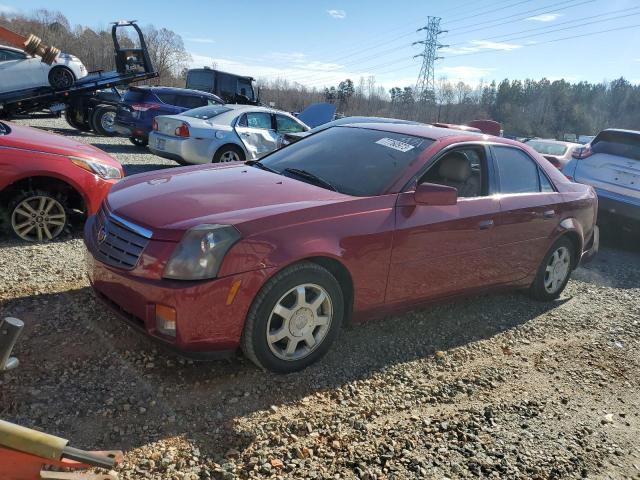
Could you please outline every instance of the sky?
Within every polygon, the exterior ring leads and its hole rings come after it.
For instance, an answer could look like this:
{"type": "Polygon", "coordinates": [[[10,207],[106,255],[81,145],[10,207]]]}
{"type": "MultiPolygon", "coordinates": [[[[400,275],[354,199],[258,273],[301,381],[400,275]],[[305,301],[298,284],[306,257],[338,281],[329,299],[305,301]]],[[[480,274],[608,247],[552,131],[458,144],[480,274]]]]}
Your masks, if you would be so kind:
{"type": "Polygon", "coordinates": [[[182,36],[186,48],[191,55],[193,67],[216,64],[219,69],[266,79],[281,78],[320,88],[351,78],[356,84],[360,77],[375,76],[377,84],[386,88],[415,85],[421,66],[423,45],[411,43],[426,39],[426,31],[416,31],[426,25],[429,17],[441,17],[438,56],[444,57],[435,63],[435,77],[473,84],[505,79],[546,78],[556,80],[601,82],[623,76],[634,83],[640,83],[640,0],[432,0],[234,0],[182,0],[178,1],[152,0],[93,2],[86,0],[0,0],[0,13],[27,13],[40,8],[61,11],[71,23],[93,27],[107,27],[109,22],[121,19],[137,19],[139,23],[169,28],[182,36]]]}

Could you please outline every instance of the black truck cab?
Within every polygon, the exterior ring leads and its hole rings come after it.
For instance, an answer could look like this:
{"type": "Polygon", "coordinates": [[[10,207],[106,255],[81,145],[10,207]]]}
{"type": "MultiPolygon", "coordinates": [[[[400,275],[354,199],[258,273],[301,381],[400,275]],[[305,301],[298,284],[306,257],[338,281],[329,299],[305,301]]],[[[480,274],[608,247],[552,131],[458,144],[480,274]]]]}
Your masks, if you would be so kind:
{"type": "Polygon", "coordinates": [[[259,103],[254,87],[254,78],[247,76],[243,76],[217,70],[207,67],[201,68],[191,69],[187,72],[186,85],[186,89],[198,90],[214,94],[223,99],[226,103],[255,104],[259,103]]]}

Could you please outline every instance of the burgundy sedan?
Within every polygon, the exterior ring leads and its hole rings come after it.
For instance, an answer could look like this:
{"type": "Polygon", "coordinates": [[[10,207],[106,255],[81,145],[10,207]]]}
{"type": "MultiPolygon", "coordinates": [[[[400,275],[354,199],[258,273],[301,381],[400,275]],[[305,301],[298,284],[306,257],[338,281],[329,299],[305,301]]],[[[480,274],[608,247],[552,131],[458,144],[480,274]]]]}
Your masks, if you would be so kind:
{"type": "Polygon", "coordinates": [[[132,176],[118,183],[85,229],[89,276],[95,291],[130,323],[160,341],[196,357],[241,349],[256,365],[278,372],[296,371],[318,360],[328,351],[343,324],[418,306],[437,299],[505,287],[527,289],[533,298],[548,301],[559,297],[577,264],[590,258],[598,249],[597,200],[591,187],[570,182],[530,147],[501,138],[423,125],[371,124],[331,127],[254,162],[181,168],[132,176]]]}

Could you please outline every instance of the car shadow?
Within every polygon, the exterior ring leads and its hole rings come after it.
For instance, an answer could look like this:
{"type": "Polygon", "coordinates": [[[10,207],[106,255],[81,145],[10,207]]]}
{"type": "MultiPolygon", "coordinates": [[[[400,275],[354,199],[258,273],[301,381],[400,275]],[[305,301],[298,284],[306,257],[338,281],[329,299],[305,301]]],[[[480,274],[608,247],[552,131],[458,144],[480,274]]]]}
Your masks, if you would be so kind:
{"type": "Polygon", "coordinates": [[[178,165],[154,164],[123,164],[123,168],[126,176],[154,171],[159,170],[164,170],[174,168],[178,165]]]}
{"type": "Polygon", "coordinates": [[[7,420],[44,430],[71,440],[72,445],[83,448],[136,448],[161,439],[182,435],[194,441],[203,452],[219,460],[230,447],[241,450],[250,444],[254,435],[238,426],[238,420],[259,411],[289,405],[317,392],[338,388],[348,383],[369,378],[375,373],[403,363],[426,358],[434,362],[435,351],[447,351],[511,330],[556,307],[563,302],[543,303],[535,302],[518,293],[475,297],[455,301],[361,325],[345,328],[327,356],[320,362],[299,373],[279,375],[261,371],[239,355],[225,361],[194,363],[158,347],[155,343],[125,325],[96,299],[89,287],[59,293],[20,298],[5,303],[2,313],[23,319],[27,326],[14,354],[21,359],[21,368],[6,375],[0,402],[0,411],[7,420]],[[222,442],[211,441],[213,432],[221,435],[222,442]]]}
{"type": "Polygon", "coordinates": [[[92,143],[93,146],[102,150],[106,152],[115,154],[120,153],[136,155],[154,155],[151,151],[146,148],[138,147],[130,143],[126,144],[118,143],[92,143]]]}

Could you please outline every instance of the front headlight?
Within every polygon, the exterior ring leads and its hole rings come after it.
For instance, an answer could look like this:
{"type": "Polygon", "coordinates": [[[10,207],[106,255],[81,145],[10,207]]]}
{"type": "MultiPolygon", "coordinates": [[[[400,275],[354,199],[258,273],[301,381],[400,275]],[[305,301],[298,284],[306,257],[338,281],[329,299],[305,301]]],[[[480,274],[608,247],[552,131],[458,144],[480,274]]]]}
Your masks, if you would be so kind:
{"type": "Polygon", "coordinates": [[[230,248],[240,237],[240,233],[232,225],[219,225],[203,224],[188,230],[178,244],[165,268],[163,278],[182,280],[199,280],[215,278],[225,255],[230,248]]]}
{"type": "Polygon", "coordinates": [[[120,171],[116,168],[112,166],[104,164],[100,162],[81,158],[77,157],[69,157],[72,162],[76,165],[86,170],[99,176],[104,179],[120,179],[121,175],[120,171]]]}

